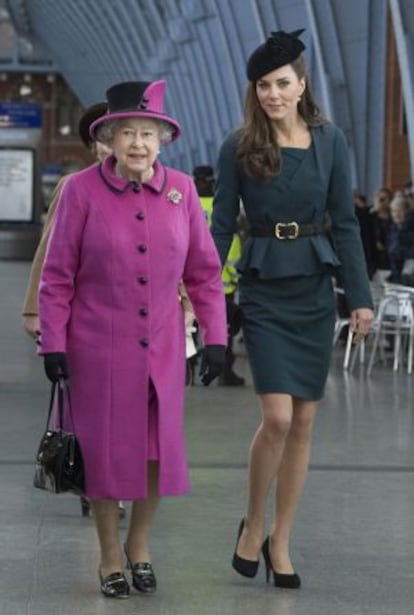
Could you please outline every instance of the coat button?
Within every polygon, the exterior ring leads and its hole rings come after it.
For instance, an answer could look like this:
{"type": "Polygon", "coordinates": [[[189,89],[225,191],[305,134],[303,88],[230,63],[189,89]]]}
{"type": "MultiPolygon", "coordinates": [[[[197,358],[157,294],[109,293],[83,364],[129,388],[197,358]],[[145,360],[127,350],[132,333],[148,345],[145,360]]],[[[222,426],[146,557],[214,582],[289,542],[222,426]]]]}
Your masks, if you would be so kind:
{"type": "Polygon", "coordinates": [[[144,276],[140,276],[138,279],[138,282],[142,285],[146,285],[148,282],[148,278],[144,276]]]}
{"type": "Polygon", "coordinates": [[[139,314],[144,317],[148,315],[148,309],[146,308],[142,308],[139,310],[139,314]]]}
{"type": "Polygon", "coordinates": [[[139,245],[138,248],[139,252],[144,253],[147,251],[147,246],[143,244],[139,245]]]}
{"type": "Polygon", "coordinates": [[[145,215],[144,212],[141,211],[136,214],[136,218],[139,220],[143,220],[145,219],[145,215]]]}
{"type": "Polygon", "coordinates": [[[149,342],[148,339],[144,338],[140,340],[140,345],[144,348],[148,347],[149,346],[149,342]]]}

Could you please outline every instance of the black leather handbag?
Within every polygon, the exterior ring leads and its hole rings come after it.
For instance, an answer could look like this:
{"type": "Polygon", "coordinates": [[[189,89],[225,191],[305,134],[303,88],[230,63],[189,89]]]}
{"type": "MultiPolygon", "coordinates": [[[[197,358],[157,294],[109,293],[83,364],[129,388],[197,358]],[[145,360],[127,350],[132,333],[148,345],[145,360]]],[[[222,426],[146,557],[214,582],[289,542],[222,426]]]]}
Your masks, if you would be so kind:
{"type": "Polygon", "coordinates": [[[37,488],[54,493],[74,492],[81,495],[84,490],[84,465],[81,450],[77,439],[74,433],[67,432],[62,429],[63,419],[64,396],[66,395],[69,409],[71,414],[70,396],[67,385],[63,379],[52,385],[49,409],[45,432],[41,439],[36,458],[34,479],[33,484],[37,488]],[[57,395],[58,422],[59,427],[54,429],[49,428],[57,395]]]}

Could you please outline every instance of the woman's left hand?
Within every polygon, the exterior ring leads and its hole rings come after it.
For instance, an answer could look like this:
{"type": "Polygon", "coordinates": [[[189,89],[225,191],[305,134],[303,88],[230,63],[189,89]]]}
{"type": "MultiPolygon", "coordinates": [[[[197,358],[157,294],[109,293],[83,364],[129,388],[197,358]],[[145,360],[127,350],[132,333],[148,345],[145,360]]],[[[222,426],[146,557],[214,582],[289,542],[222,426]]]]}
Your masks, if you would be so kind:
{"type": "Polygon", "coordinates": [[[217,377],[221,374],[225,365],[225,356],[226,346],[222,345],[206,345],[202,351],[202,359],[199,373],[202,383],[207,386],[217,377]]]}
{"type": "Polygon", "coordinates": [[[374,314],[372,310],[368,308],[359,308],[351,311],[351,318],[350,323],[351,331],[355,334],[353,339],[354,343],[360,342],[368,333],[371,327],[372,322],[374,317],[374,314]]]}

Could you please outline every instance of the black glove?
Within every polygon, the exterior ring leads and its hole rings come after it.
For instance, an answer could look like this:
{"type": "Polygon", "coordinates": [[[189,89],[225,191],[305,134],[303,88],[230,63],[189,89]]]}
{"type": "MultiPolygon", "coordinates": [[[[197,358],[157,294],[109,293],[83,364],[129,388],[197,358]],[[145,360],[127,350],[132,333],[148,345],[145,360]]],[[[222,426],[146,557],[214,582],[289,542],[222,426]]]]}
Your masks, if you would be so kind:
{"type": "Polygon", "coordinates": [[[220,375],[223,370],[225,363],[225,355],[226,347],[223,345],[206,345],[202,351],[202,357],[199,375],[201,376],[201,382],[207,387],[214,379],[220,375]]]}
{"type": "Polygon", "coordinates": [[[62,352],[57,352],[55,353],[48,353],[44,354],[44,367],[47,377],[52,383],[57,382],[62,378],[67,379],[69,374],[68,373],[66,354],[62,352]]]}

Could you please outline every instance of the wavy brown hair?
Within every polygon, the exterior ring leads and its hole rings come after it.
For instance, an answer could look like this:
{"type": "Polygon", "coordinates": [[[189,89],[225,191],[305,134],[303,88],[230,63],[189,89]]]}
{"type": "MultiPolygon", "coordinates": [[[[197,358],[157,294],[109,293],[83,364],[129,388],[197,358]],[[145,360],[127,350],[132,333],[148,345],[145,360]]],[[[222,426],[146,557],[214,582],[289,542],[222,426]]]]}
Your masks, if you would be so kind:
{"type": "MultiPolygon", "coordinates": [[[[256,82],[251,82],[247,89],[244,106],[244,121],[238,132],[238,138],[237,156],[248,176],[261,181],[268,181],[275,175],[280,174],[280,147],[278,143],[276,134],[271,121],[261,107],[256,94],[256,82]]],[[[303,54],[290,64],[299,79],[305,78],[305,89],[298,104],[298,111],[308,126],[316,126],[327,122],[321,113],[314,99],[308,84],[306,66],[303,54]]]]}

